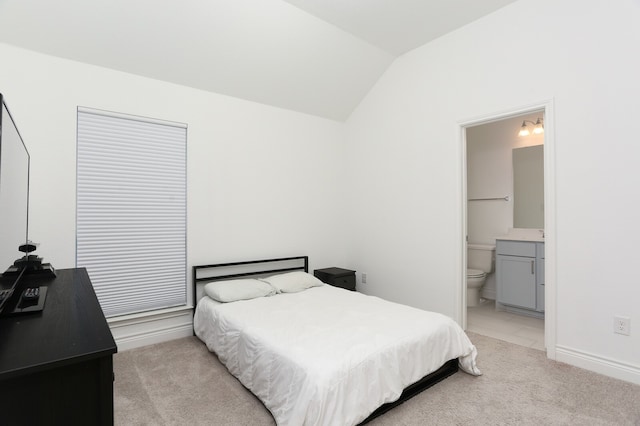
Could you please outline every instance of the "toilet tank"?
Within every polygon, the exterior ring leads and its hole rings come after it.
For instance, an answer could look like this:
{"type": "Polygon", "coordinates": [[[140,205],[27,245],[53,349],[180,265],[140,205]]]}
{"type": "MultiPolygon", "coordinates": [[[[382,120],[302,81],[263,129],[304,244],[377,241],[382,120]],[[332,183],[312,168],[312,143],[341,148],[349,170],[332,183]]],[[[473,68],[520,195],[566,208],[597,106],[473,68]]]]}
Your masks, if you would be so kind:
{"type": "Polygon", "coordinates": [[[495,256],[495,245],[473,244],[469,243],[467,246],[467,269],[477,269],[489,274],[493,271],[495,256]]]}

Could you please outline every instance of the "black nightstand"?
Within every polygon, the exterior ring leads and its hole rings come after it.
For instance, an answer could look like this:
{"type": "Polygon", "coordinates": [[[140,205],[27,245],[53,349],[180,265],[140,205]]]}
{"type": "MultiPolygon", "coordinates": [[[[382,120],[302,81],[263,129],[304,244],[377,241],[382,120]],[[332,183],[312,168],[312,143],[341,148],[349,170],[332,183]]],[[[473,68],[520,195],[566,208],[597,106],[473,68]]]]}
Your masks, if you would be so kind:
{"type": "Polygon", "coordinates": [[[329,267],[331,268],[318,269],[314,270],[314,276],[326,283],[334,286],[344,288],[352,291],[356,291],[356,282],[355,271],[336,267],[329,267]]]}

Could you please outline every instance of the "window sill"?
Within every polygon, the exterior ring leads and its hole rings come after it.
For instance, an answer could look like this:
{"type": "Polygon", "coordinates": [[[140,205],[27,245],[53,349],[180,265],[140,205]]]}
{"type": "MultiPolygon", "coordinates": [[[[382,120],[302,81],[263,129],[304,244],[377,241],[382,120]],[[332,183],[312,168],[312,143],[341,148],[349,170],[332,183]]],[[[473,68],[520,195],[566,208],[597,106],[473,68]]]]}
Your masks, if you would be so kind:
{"type": "Polygon", "coordinates": [[[126,326],[132,324],[138,324],[146,322],[150,322],[173,317],[181,316],[188,312],[190,313],[194,310],[192,306],[185,305],[176,307],[144,312],[120,316],[107,318],[107,322],[110,327],[126,326]]]}

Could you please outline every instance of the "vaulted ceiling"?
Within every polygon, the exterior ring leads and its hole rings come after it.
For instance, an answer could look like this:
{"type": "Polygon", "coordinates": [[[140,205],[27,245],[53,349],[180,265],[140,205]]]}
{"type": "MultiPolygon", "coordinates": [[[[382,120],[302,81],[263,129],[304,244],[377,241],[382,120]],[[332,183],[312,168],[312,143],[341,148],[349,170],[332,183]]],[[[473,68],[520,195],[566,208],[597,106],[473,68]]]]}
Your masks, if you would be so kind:
{"type": "Polygon", "coordinates": [[[345,120],[396,57],[517,0],[178,0],[0,0],[0,42],[60,57],[336,120],[345,120]]]}

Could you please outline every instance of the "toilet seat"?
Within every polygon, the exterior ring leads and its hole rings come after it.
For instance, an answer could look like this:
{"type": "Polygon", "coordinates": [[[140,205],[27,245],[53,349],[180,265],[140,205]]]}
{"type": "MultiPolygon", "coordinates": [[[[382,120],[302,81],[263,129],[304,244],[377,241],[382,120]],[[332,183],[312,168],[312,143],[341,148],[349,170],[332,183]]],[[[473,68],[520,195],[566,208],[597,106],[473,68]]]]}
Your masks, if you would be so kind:
{"type": "Polygon", "coordinates": [[[482,278],[486,276],[486,275],[483,271],[475,269],[467,269],[467,274],[466,272],[467,278],[482,278]]]}

